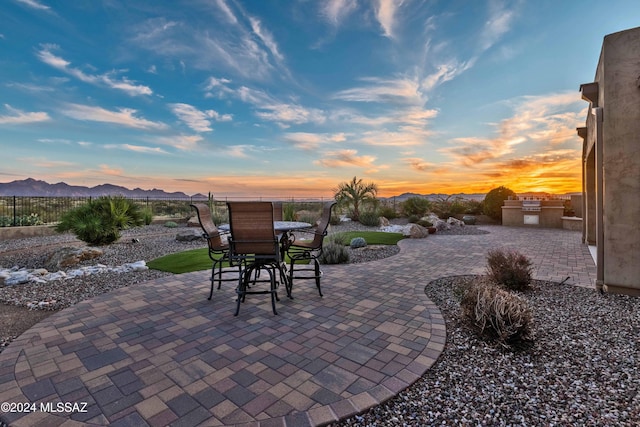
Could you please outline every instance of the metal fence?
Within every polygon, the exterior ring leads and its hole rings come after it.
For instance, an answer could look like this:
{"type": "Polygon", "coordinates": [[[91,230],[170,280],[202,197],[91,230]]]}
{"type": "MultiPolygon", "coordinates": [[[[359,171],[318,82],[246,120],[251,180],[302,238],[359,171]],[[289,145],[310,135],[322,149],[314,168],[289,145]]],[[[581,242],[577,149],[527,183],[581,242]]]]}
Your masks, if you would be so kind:
{"type": "MultiPolygon", "coordinates": [[[[93,197],[41,197],[19,196],[0,196],[0,227],[51,224],[58,222],[65,212],[89,202],[93,197]]],[[[315,204],[328,200],[328,198],[293,198],[273,197],[269,198],[263,197],[231,197],[219,199],[209,199],[205,197],[173,198],[127,197],[127,199],[145,208],[149,209],[153,216],[160,216],[170,218],[183,218],[193,215],[193,211],[189,204],[196,202],[208,202],[219,211],[226,211],[226,202],[230,200],[258,200],[272,201],[279,200],[294,203],[298,205],[315,204]]]]}

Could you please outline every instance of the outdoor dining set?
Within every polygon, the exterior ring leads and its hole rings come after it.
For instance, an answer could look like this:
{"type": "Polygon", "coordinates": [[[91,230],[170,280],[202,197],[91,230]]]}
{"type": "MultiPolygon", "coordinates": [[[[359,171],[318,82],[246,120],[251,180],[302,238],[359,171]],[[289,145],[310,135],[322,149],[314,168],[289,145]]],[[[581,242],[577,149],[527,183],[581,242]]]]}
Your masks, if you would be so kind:
{"type": "Polygon", "coordinates": [[[270,294],[273,313],[277,315],[276,304],[279,285],[284,285],[288,299],[293,299],[293,291],[294,279],[314,279],[320,297],[322,293],[320,282],[322,274],[319,259],[335,202],[324,203],[320,220],[315,224],[296,221],[284,221],[282,203],[263,201],[229,202],[227,205],[229,216],[229,224],[215,225],[209,205],[202,203],[195,203],[190,206],[196,210],[203,235],[208,244],[208,253],[212,261],[211,276],[211,287],[208,299],[212,299],[215,283],[219,290],[223,282],[235,282],[237,298],[235,316],[239,314],[241,304],[249,294],[270,294]]]}

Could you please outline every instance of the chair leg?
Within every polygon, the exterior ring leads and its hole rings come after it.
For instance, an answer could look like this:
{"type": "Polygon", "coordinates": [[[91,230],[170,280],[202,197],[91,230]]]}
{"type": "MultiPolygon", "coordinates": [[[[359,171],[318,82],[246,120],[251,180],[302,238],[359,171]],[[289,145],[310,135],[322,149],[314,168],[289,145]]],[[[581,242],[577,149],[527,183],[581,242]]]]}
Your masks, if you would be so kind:
{"type": "Polygon", "coordinates": [[[322,273],[320,270],[320,266],[319,261],[315,258],[314,257],[315,271],[315,276],[316,286],[318,290],[320,296],[323,297],[323,294],[322,294],[320,282],[322,273]]]}

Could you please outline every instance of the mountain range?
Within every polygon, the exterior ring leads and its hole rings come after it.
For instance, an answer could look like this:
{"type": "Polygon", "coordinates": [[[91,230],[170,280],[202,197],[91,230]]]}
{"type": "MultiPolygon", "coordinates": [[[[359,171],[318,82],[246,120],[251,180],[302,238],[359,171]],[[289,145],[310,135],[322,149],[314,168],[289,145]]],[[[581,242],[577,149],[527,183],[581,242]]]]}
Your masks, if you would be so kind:
{"type": "Polygon", "coordinates": [[[172,198],[176,199],[189,198],[202,198],[207,199],[206,195],[198,194],[190,196],[182,192],[166,192],[160,189],[145,190],[138,188],[132,190],[124,187],[110,184],[103,184],[93,187],[69,185],[63,182],[52,184],[31,178],[23,180],[17,180],[6,183],[0,183],[0,196],[59,197],[97,197],[111,195],[119,195],[130,198],[154,198],[159,199],[172,198]]]}
{"type": "MultiPolygon", "coordinates": [[[[110,184],[103,184],[93,187],[69,185],[63,182],[52,184],[31,178],[4,183],[0,183],[0,196],[57,197],[98,197],[108,195],[120,195],[131,198],[172,199],[182,199],[186,198],[197,199],[207,199],[207,196],[199,193],[190,196],[182,192],[166,192],[160,189],[145,190],[138,188],[132,190],[124,187],[110,184]]],[[[393,200],[401,202],[411,197],[422,197],[432,200],[437,200],[449,198],[460,198],[481,201],[486,197],[484,193],[471,194],[461,193],[451,195],[434,193],[430,194],[404,193],[399,195],[379,199],[393,200]]],[[[520,197],[549,197],[549,193],[521,193],[520,197]]],[[[572,195],[581,193],[568,193],[572,195]]]]}

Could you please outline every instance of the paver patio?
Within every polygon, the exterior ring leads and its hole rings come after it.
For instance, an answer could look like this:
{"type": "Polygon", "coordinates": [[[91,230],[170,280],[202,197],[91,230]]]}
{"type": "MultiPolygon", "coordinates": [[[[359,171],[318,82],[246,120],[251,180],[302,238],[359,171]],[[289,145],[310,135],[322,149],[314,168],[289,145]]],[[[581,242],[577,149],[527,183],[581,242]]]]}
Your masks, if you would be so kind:
{"type": "Polygon", "coordinates": [[[490,226],[486,235],[454,236],[432,235],[425,239],[400,241],[401,253],[393,257],[369,263],[323,267],[323,299],[310,281],[297,281],[294,286],[294,300],[289,300],[282,289],[277,316],[273,316],[268,296],[249,296],[238,317],[234,317],[234,286],[228,283],[208,302],[209,272],[205,271],[168,277],[125,288],[83,302],[51,316],[24,333],[0,354],[0,402],[37,403],[35,413],[2,413],[2,419],[14,426],[102,425],[121,426],[207,425],[298,426],[322,425],[355,414],[387,400],[417,380],[437,359],[444,348],[446,331],[440,311],[424,294],[424,285],[442,276],[484,273],[487,250],[500,247],[517,249],[534,261],[534,278],[572,283],[579,286],[594,288],[595,267],[587,246],[580,244],[580,233],[563,230],[490,226]],[[85,411],[58,412],[42,411],[39,403],[86,403],[85,411]]]}

